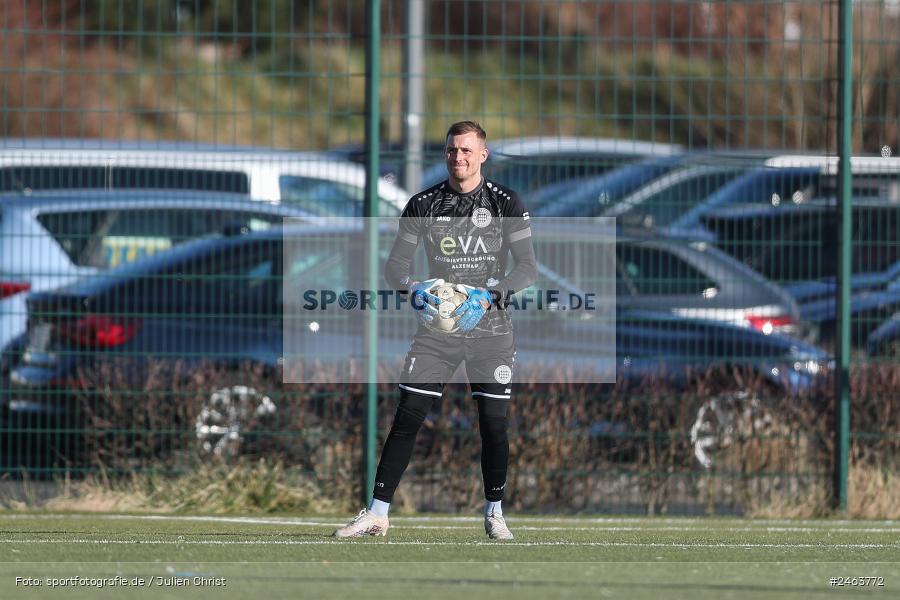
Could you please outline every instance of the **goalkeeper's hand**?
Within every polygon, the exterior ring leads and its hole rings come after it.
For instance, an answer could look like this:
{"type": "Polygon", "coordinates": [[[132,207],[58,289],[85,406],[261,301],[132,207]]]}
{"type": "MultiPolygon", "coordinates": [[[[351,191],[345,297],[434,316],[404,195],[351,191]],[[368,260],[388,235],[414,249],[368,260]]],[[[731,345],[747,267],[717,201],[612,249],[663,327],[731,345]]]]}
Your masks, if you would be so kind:
{"type": "Polygon", "coordinates": [[[421,324],[426,325],[430,324],[438,313],[436,306],[442,301],[431,292],[445,283],[443,279],[436,278],[418,282],[413,282],[409,287],[409,296],[410,304],[415,311],[418,318],[421,324]]]}
{"type": "Polygon", "coordinates": [[[453,312],[451,316],[456,318],[458,327],[461,331],[468,332],[475,328],[485,315],[488,309],[492,304],[492,298],[489,292],[483,288],[476,288],[462,284],[456,284],[459,291],[467,294],[468,299],[453,312]]]}

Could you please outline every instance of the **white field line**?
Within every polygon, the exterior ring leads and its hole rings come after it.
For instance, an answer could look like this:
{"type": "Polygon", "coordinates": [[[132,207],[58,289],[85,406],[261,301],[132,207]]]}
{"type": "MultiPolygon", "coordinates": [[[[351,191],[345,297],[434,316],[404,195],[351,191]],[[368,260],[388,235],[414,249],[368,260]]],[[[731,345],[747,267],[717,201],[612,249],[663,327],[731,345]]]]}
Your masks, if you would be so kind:
{"type": "MultiPolygon", "coordinates": [[[[866,528],[806,527],[755,527],[744,525],[739,527],[683,526],[649,526],[645,518],[643,526],[619,526],[589,527],[555,526],[560,523],[557,519],[540,520],[525,518],[511,517],[511,521],[516,523],[539,522],[552,523],[554,526],[539,526],[517,525],[515,529],[529,531],[599,531],[603,532],[656,531],[686,532],[709,531],[727,531],[742,532],[763,531],[767,532],[814,533],[822,531],[848,533],[858,532],[877,533],[900,533],[900,527],[866,528]]],[[[342,527],[346,522],[331,522],[315,519],[291,519],[244,517],[192,516],[150,515],[135,517],[150,520],[186,520],[202,522],[215,522],[286,525],[342,527]]],[[[455,529],[464,530],[481,527],[483,518],[462,517],[453,518],[454,522],[469,522],[470,526],[438,525],[405,525],[405,521],[429,521],[430,517],[401,517],[392,519],[392,526],[401,529],[412,529],[435,530],[455,529]]],[[[125,519],[131,518],[123,515],[110,515],[109,519],[125,519]]]]}
{"type": "MultiPolygon", "coordinates": [[[[818,528],[806,527],[755,527],[744,525],[740,527],[680,526],[645,527],[635,526],[577,527],[571,526],[538,526],[516,525],[514,529],[528,531],[594,531],[603,532],[658,531],[681,532],[715,531],[744,532],[762,531],[775,533],[780,532],[801,533],[805,532],[816,533],[824,531],[850,533],[856,532],[879,533],[900,533],[900,528],[845,528],[823,527],[818,528]]],[[[203,522],[312,526],[342,527],[346,522],[332,522],[312,520],[243,517],[191,516],[176,516],[153,515],[132,517],[151,520],[185,520],[203,522]]],[[[420,520],[416,517],[400,517],[391,520],[392,526],[398,529],[443,530],[466,530],[480,527],[483,519],[467,517],[463,519],[471,524],[467,526],[449,525],[407,525],[402,522],[420,520]]],[[[521,519],[511,516],[510,523],[534,522],[534,519],[521,519]]],[[[109,515],[109,519],[122,519],[133,518],[122,515],[109,515]]],[[[556,525],[557,519],[544,521],[556,525]]]]}
{"type": "MultiPolygon", "coordinates": [[[[900,533],[900,526],[870,527],[832,527],[829,522],[821,522],[818,527],[766,526],[761,522],[750,522],[731,527],[697,526],[654,526],[656,519],[633,520],[637,523],[643,522],[644,526],[602,526],[594,527],[554,526],[568,522],[581,523],[582,519],[561,520],[557,518],[543,520],[513,517],[509,521],[516,524],[514,529],[525,531],[582,531],[615,532],[651,531],[658,532],[699,532],[708,531],[723,532],[816,533],[825,531],[833,533],[900,533]],[[553,526],[529,526],[518,523],[539,522],[552,523],[553,526]]],[[[1,515],[0,519],[25,517],[44,518],[72,518],[118,520],[181,521],[244,524],[337,527],[344,526],[345,522],[315,519],[251,517],[157,515],[1,515]]],[[[399,529],[430,530],[466,530],[481,527],[481,517],[453,517],[444,519],[427,517],[400,517],[392,519],[392,527],[399,529]],[[470,526],[440,525],[405,525],[404,521],[439,521],[468,522],[470,526]]]]}
{"type": "MultiPolygon", "coordinates": [[[[749,549],[885,549],[891,548],[900,549],[900,543],[892,544],[828,544],[724,543],[600,542],[489,542],[481,541],[459,542],[389,541],[378,541],[375,545],[414,546],[453,546],[460,547],[483,546],[494,547],[503,546],[544,547],[620,547],[653,548],[707,549],[716,548],[749,549]]],[[[338,545],[352,543],[344,540],[138,540],[94,539],[37,539],[28,539],[0,540],[4,544],[60,544],[117,545],[164,545],[183,546],[187,545],[210,546],[268,546],[338,545]]]]}
{"type": "MultiPolygon", "coordinates": [[[[751,525],[788,526],[804,525],[826,527],[837,525],[857,525],[895,527],[900,528],[900,520],[874,520],[776,519],[754,519],[707,517],[665,517],[647,516],[625,517],[586,517],[511,515],[519,522],[530,522],[556,524],[576,523],[640,524],[646,527],[656,524],[686,524],[695,523],[706,525],[711,522],[722,524],[739,523],[743,526],[751,525]]],[[[118,519],[174,520],[181,519],[231,519],[260,521],[293,520],[285,517],[244,517],[189,515],[161,515],[100,514],[24,513],[0,514],[0,519],[97,519],[101,518],[118,519]]],[[[414,522],[472,522],[481,521],[478,515],[460,516],[419,515],[390,517],[394,520],[414,522]]],[[[304,522],[319,523],[331,522],[335,517],[303,517],[304,522]]]]}

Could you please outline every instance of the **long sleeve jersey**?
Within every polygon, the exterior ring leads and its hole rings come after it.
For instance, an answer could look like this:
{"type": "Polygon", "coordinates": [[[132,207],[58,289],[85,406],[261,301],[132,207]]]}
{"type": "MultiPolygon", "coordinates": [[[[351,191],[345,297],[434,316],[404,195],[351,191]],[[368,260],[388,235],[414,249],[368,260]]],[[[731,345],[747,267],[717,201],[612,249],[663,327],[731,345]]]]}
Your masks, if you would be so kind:
{"type": "Polygon", "coordinates": [[[458,193],[445,181],[412,197],[401,215],[399,231],[385,269],[385,278],[390,286],[398,290],[405,290],[409,284],[413,257],[420,241],[424,244],[429,266],[429,278],[440,278],[449,283],[459,283],[488,289],[497,302],[473,331],[462,335],[469,337],[503,334],[513,330],[509,311],[503,309],[506,299],[512,294],[528,287],[536,281],[537,273],[529,216],[515,192],[484,178],[480,186],[468,193],[458,193]],[[509,254],[513,257],[513,268],[507,272],[509,254]]]}

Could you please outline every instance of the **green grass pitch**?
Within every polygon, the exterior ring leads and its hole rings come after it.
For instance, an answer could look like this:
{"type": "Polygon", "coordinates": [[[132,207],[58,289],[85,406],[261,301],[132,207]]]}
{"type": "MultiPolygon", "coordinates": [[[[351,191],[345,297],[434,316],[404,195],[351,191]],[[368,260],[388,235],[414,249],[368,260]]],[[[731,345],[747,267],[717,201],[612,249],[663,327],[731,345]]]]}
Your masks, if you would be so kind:
{"type": "Polygon", "coordinates": [[[0,598],[250,598],[254,600],[289,598],[497,598],[821,598],[866,593],[897,597],[900,587],[900,523],[844,521],[771,521],[689,518],[565,518],[506,515],[516,538],[512,543],[486,540],[479,517],[394,517],[387,537],[338,541],[328,536],[346,518],[87,515],[10,513],[0,516],[0,598]],[[843,578],[851,585],[833,585],[832,578],[843,578]]]}

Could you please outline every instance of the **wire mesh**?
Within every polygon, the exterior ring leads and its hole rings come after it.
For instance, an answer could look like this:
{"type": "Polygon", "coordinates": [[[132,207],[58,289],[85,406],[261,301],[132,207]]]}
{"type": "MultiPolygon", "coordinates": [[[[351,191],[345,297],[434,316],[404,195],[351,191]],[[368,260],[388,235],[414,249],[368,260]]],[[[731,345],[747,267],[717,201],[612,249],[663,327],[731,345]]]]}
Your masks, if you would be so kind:
{"type": "MultiPolygon", "coordinates": [[[[832,466],[837,243],[838,2],[774,0],[522,1],[433,0],[423,3],[421,72],[409,76],[410,1],[382,0],[379,216],[397,217],[412,194],[447,179],[443,137],[452,122],[475,118],[488,131],[486,177],[516,190],[533,217],[615,217],[623,234],[617,257],[618,384],[607,386],[539,386],[522,380],[512,405],[509,504],[531,511],[763,513],[786,498],[826,487],[832,466]],[[727,304],[729,289],[752,289],[763,301],[736,298],[727,304]],[[407,151],[413,126],[421,130],[421,153],[407,151]],[[715,255],[716,266],[691,261],[694,254],[715,255]],[[422,108],[409,99],[418,87],[422,108]]],[[[232,3],[212,0],[11,0],[0,7],[0,432],[0,469],[8,478],[148,470],[182,471],[207,461],[251,456],[286,461],[330,498],[346,503],[359,495],[364,388],[282,384],[279,225],[282,219],[361,216],[365,182],[365,1],[259,0],[232,3]]],[[[853,2],[852,444],[854,472],[864,483],[896,465],[900,360],[900,194],[898,70],[900,3],[873,0],[853,2]]],[[[453,384],[428,415],[397,501],[422,510],[465,510],[479,503],[477,416],[463,385],[453,384]]],[[[380,442],[388,431],[399,394],[383,385],[378,406],[380,442]]]]}

